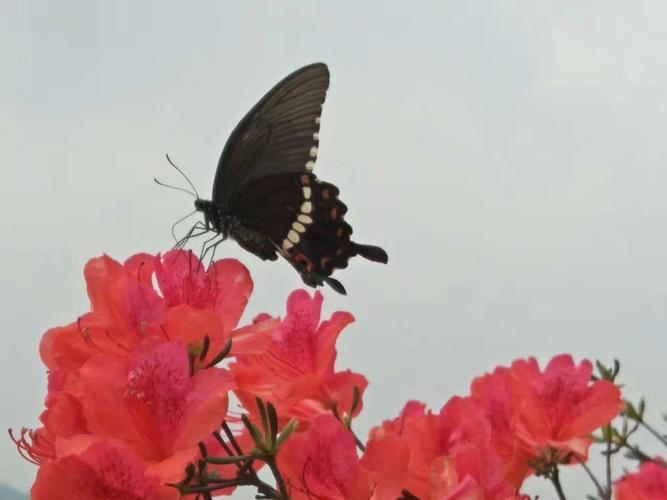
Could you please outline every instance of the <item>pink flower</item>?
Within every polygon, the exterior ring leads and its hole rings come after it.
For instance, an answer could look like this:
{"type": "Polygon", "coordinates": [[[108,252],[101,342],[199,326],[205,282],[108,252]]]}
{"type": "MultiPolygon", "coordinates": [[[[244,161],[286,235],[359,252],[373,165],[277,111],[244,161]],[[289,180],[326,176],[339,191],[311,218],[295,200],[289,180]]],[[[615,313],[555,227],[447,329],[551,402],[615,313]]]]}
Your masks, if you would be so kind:
{"type": "MultiPolygon", "coordinates": [[[[534,460],[553,463],[565,460],[570,453],[580,460],[586,460],[588,449],[591,443],[590,434],[616,417],[623,407],[620,391],[610,382],[602,380],[591,382],[592,364],[584,360],[577,366],[570,355],[560,355],[552,359],[542,372],[534,358],[515,361],[509,369],[499,368],[491,375],[487,375],[474,381],[472,387],[472,396],[485,406],[496,431],[496,444],[506,458],[510,450],[523,449],[514,452],[514,456],[530,457],[534,460]],[[513,442],[512,434],[518,441],[513,442]]],[[[511,463],[507,466],[515,480],[522,475],[516,471],[521,469],[518,464],[511,463]]]]}
{"type": "Polygon", "coordinates": [[[363,472],[359,462],[354,439],[348,429],[343,426],[341,422],[331,415],[320,415],[312,423],[307,431],[297,433],[291,436],[282,448],[278,456],[278,464],[287,483],[290,496],[293,500],[318,498],[324,500],[358,500],[371,498],[372,485],[364,480],[363,472]]]}
{"type": "Polygon", "coordinates": [[[323,296],[317,291],[312,298],[303,289],[292,293],[288,300],[286,317],[273,332],[266,352],[254,355],[237,355],[236,362],[229,365],[238,385],[237,395],[247,409],[254,411],[256,397],[273,403],[283,421],[296,417],[302,424],[306,424],[322,413],[328,413],[335,409],[341,416],[357,414],[362,408],[361,398],[352,412],[355,386],[361,395],[368,384],[364,376],[348,371],[336,372],[334,366],[336,355],[335,343],[343,328],[353,321],[352,315],[344,312],[334,313],[330,320],[319,323],[323,296]]]}
{"type": "Polygon", "coordinates": [[[217,262],[206,272],[192,252],[172,251],[163,257],[144,254],[135,255],[122,264],[106,256],[90,260],[84,270],[92,310],[70,325],[49,330],[42,339],[39,352],[50,371],[46,409],[40,417],[44,427],[33,431],[24,430],[16,440],[19,448],[29,459],[44,466],[55,461],[62,465],[48,467],[46,471],[80,463],[62,453],[73,443],[92,443],[104,437],[126,448],[143,463],[149,476],[164,482],[181,480],[185,465],[200,453],[196,443],[208,439],[226,416],[229,392],[235,385],[229,372],[210,366],[228,342],[232,340],[232,352],[259,352],[265,350],[276,321],[266,321],[235,329],[252,289],[252,282],[247,271],[239,262],[227,259],[217,262]]]}
{"type": "Polygon", "coordinates": [[[242,314],[253,286],[247,269],[235,259],[225,259],[215,262],[208,271],[204,270],[199,260],[190,252],[174,250],[162,257],[145,254],[137,254],[121,264],[107,256],[89,260],[84,271],[92,310],[70,325],[49,330],[42,339],[39,352],[45,364],[53,372],[57,370],[66,381],[95,353],[103,352],[125,355],[137,346],[144,338],[181,339],[194,354],[200,352],[204,344],[204,336],[209,338],[208,354],[199,364],[204,367],[222,350],[228,340],[232,339],[234,352],[252,352],[263,350],[268,342],[265,333],[274,327],[276,323],[264,322],[234,331],[242,314]],[[160,289],[153,287],[153,275],[157,280],[160,289]]]}
{"type": "Polygon", "coordinates": [[[485,499],[505,500],[516,497],[516,488],[505,481],[500,458],[491,445],[491,430],[482,410],[475,402],[469,399],[454,398],[444,406],[438,416],[426,410],[424,405],[416,402],[408,403],[398,418],[372,430],[361,464],[364,468],[374,473],[372,481],[375,485],[375,499],[398,498],[404,489],[424,500],[485,499]]]}
{"type": "Polygon", "coordinates": [[[76,394],[82,408],[89,432],[97,436],[112,437],[127,444],[162,477],[171,480],[180,476],[186,463],[198,453],[196,445],[220,427],[226,413],[229,391],[234,388],[233,378],[226,370],[215,368],[199,371],[191,376],[187,351],[180,341],[160,342],[148,342],[141,345],[130,358],[109,354],[95,355],[81,369],[81,384],[76,394]]]}
{"type": "Polygon", "coordinates": [[[190,252],[174,250],[165,254],[161,259],[157,258],[155,262],[155,274],[166,304],[169,308],[186,305],[198,310],[213,311],[220,319],[223,332],[227,334],[235,328],[246,306],[253,289],[253,283],[247,269],[239,261],[232,259],[222,259],[215,262],[206,271],[199,259],[190,252]]]}
{"type": "Polygon", "coordinates": [[[101,440],[81,449],[68,453],[60,459],[48,462],[41,467],[31,491],[31,498],[35,500],[168,500],[180,498],[177,491],[172,488],[161,486],[158,479],[148,474],[145,466],[141,460],[129,450],[108,440],[101,440]]]}
{"type": "Polygon", "coordinates": [[[512,391],[510,369],[499,367],[492,373],[474,380],[471,387],[472,398],[485,410],[486,416],[492,429],[491,440],[502,461],[506,479],[517,487],[533,472],[529,464],[535,457],[535,451],[521,442],[515,432],[514,421],[518,402],[512,391]]]}
{"type": "Polygon", "coordinates": [[[618,482],[616,488],[616,500],[667,500],[667,467],[662,463],[645,462],[641,466],[638,472],[627,475],[618,482]]]}

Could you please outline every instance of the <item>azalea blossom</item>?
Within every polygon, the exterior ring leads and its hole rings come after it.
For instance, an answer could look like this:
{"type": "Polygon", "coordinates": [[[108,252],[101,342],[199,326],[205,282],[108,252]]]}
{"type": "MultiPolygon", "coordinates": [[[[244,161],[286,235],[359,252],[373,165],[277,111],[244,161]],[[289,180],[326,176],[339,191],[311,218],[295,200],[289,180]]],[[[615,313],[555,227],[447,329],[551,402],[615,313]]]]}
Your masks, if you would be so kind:
{"type": "Polygon", "coordinates": [[[109,354],[96,355],[81,368],[81,387],[76,391],[89,432],[97,436],[112,437],[127,444],[155,471],[168,480],[177,480],[182,473],[184,466],[198,454],[197,443],[219,428],[226,414],[229,391],[234,388],[233,378],[225,369],[213,368],[199,371],[191,376],[187,350],[180,341],[143,343],[129,359],[109,354]]]}
{"type": "Polygon", "coordinates": [[[627,475],[618,482],[616,488],[616,500],[667,500],[667,468],[664,463],[654,462],[644,462],[640,467],[638,472],[627,475]]]}
{"type": "MultiPolygon", "coordinates": [[[[610,423],[624,407],[619,388],[607,380],[592,380],[592,364],[586,360],[576,364],[570,355],[555,356],[542,371],[535,359],[520,359],[473,380],[469,397],[453,397],[436,413],[417,401],[408,402],[399,416],[371,429],[366,445],[352,433],[352,419],[361,412],[367,381],[364,375],[336,368],[338,335],[355,319],[349,312],[336,312],[327,320],[321,321],[323,294],[297,290],[289,296],[284,319],[262,314],[247,326],[238,325],[253,288],[247,269],[234,259],[222,259],[205,268],[192,253],[176,250],[163,255],[137,254],[121,264],[106,255],[89,261],[84,270],[91,310],[67,325],[49,330],[42,338],[39,352],[48,370],[48,389],[40,428],[11,436],[23,456],[40,467],[32,491],[32,498],[167,500],[200,493],[230,495],[237,486],[250,485],[267,498],[341,500],[419,499],[424,500],[526,500],[519,491],[529,474],[556,474],[558,465],[587,460],[592,432],[610,423]],[[261,479],[255,472],[267,463],[276,480],[275,488],[261,479]],[[241,404],[242,416],[228,413],[229,393],[234,391],[241,404]],[[218,363],[230,357],[225,368],[218,363]]],[[[667,472],[661,463],[646,463],[617,483],[616,496],[619,500],[667,499],[667,472]]],[[[634,411],[635,421],[643,417],[643,403],[634,411]]]]}
{"type": "Polygon", "coordinates": [[[499,367],[493,373],[474,380],[471,390],[472,396],[484,406],[494,429],[494,442],[496,447],[505,458],[508,478],[515,482],[521,480],[527,473],[526,462],[540,463],[544,466],[561,462],[570,462],[570,457],[576,457],[580,461],[585,461],[592,441],[589,435],[617,416],[624,406],[619,389],[611,382],[604,380],[591,381],[593,369],[591,362],[584,360],[577,366],[570,355],[561,355],[553,358],[542,372],[534,358],[516,361],[508,368],[499,367]]]}
{"type": "Polygon", "coordinates": [[[424,500],[485,499],[505,500],[517,497],[517,488],[505,481],[500,458],[491,445],[491,428],[481,408],[472,400],[465,398],[453,398],[444,406],[438,415],[428,411],[423,403],[413,402],[408,403],[398,418],[386,422],[372,430],[361,464],[368,470],[374,472],[375,499],[398,498],[404,490],[424,500]]]}
{"type": "Polygon", "coordinates": [[[342,417],[350,417],[358,414],[362,407],[362,396],[368,382],[362,375],[347,371],[336,372],[334,367],[336,356],[335,344],[338,336],[344,328],[354,320],[350,313],[336,311],[328,321],[319,322],[323,298],[319,291],[311,297],[305,290],[297,290],[289,296],[287,304],[287,315],[273,331],[266,351],[259,354],[239,354],[230,367],[239,388],[235,392],[247,410],[254,411],[256,397],[274,404],[283,423],[292,418],[297,418],[303,427],[320,414],[334,411],[342,417]],[[355,387],[359,394],[359,401],[354,405],[355,387]]]}
{"type": "Polygon", "coordinates": [[[241,328],[236,327],[252,289],[252,282],[246,268],[236,260],[222,259],[206,270],[191,252],[173,251],[163,255],[137,254],[122,264],[106,256],[90,260],[84,270],[92,310],[69,325],[49,330],[42,339],[40,353],[50,372],[46,408],[40,418],[43,427],[33,431],[24,431],[16,443],[29,459],[44,466],[54,461],[61,465],[48,465],[46,471],[79,466],[81,459],[68,457],[63,451],[74,443],[90,443],[100,439],[112,439],[117,453],[129,454],[141,461],[147,474],[161,483],[179,480],[186,465],[199,456],[198,442],[209,438],[226,416],[229,392],[236,386],[228,371],[211,365],[231,344],[231,353],[262,351],[268,343],[266,335],[276,325],[275,321],[260,322],[241,328]]]}
{"type": "Polygon", "coordinates": [[[307,431],[293,434],[283,447],[278,457],[278,464],[285,478],[291,499],[296,500],[306,500],[314,498],[330,500],[361,500],[371,498],[373,487],[369,477],[361,466],[354,439],[350,432],[341,422],[331,415],[323,414],[314,419],[307,431]]]}
{"type": "Polygon", "coordinates": [[[128,449],[110,440],[97,440],[68,447],[61,458],[46,463],[40,468],[31,491],[31,499],[36,500],[54,500],[58,499],[81,500],[173,500],[179,498],[178,491],[163,485],[159,478],[150,475],[144,463],[128,449]]]}
{"type": "Polygon", "coordinates": [[[200,352],[207,336],[209,345],[207,357],[200,361],[201,366],[213,359],[228,341],[232,340],[233,348],[241,352],[262,349],[266,342],[266,335],[256,335],[272,327],[272,323],[260,323],[234,331],[254,285],[246,268],[236,260],[224,259],[217,261],[206,271],[199,260],[190,252],[175,250],[163,255],[137,254],[121,264],[107,256],[91,259],[85,267],[84,274],[91,303],[91,311],[69,325],[52,329],[45,334],[40,345],[40,356],[51,372],[60,370],[62,378],[67,378],[95,353],[104,352],[125,355],[146,338],[181,339],[191,352],[200,352]],[[152,285],[154,276],[159,286],[152,285]]]}

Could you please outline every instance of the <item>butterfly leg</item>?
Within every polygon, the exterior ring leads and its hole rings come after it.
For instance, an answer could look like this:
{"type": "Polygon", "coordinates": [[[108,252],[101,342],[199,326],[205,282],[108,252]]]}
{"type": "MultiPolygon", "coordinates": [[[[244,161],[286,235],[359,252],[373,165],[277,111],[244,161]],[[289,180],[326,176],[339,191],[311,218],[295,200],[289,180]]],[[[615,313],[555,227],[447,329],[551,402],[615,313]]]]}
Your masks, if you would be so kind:
{"type": "Polygon", "coordinates": [[[210,250],[211,254],[209,262],[209,266],[212,264],[214,259],[217,248],[225,239],[224,237],[219,240],[211,245],[206,251],[210,250]]]}
{"type": "Polygon", "coordinates": [[[174,245],[173,249],[182,249],[188,241],[192,238],[198,237],[206,234],[209,230],[203,222],[198,222],[193,225],[183,238],[182,238],[174,245]],[[198,229],[200,232],[195,233],[198,229]]]}
{"type": "Polygon", "coordinates": [[[213,237],[206,240],[202,245],[200,253],[200,261],[203,263],[208,253],[211,252],[210,260],[209,261],[209,266],[212,262],[215,254],[216,247],[226,238],[220,236],[217,232],[213,237]],[[218,237],[222,237],[219,241],[215,241],[218,237]]]}

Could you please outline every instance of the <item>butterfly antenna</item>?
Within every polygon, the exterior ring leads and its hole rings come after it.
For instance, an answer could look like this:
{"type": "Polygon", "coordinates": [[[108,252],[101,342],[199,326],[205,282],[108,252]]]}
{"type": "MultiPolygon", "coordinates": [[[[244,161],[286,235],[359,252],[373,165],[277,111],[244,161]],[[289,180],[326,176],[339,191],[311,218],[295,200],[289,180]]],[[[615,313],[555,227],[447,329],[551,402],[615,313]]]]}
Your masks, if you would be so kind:
{"type": "Polygon", "coordinates": [[[163,187],[173,189],[184,192],[198,199],[198,195],[186,189],[167,184],[161,181],[156,178],[154,178],[154,182],[163,187]]]}
{"type": "Polygon", "coordinates": [[[200,197],[195,187],[189,179],[184,173],[171,159],[167,153],[166,156],[165,154],[167,160],[171,165],[174,168],[181,174],[188,183],[194,192],[198,200],[200,197]]]}
{"type": "Polygon", "coordinates": [[[197,212],[197,210],[195,210],[180,219],[179,219],[172,225],[171,230],[172,235],[174,239],[174,241],[178,242],[178,240],[176,237],[175,232],[175,228],[178,224],[182,222],[197,212]]]}

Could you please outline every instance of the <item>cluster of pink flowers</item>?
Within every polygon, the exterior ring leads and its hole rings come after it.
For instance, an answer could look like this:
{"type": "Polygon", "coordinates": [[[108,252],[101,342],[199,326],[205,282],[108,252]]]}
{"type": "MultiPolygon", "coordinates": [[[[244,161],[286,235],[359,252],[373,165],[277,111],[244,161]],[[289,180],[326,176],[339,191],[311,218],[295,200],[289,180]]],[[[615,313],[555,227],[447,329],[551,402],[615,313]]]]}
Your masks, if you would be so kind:
{"type": "Polygon", "coordinates": [[[398,498],[406,492],[421,499],[516,499],[524,479],[534,473],[556,465],[586,459],[591,440],[588,435],[614,418],[623,407],[618,388],[608,381],[591,382],[592,366],[586,360],[577,366],[569,355],[555,357],[542,372],[534,359],[517,361],[508,368],[501,368],[474,381],[470,397],[452,397],[437,414],[427,410],[424,404],[413,401],[408,403],[398,417],[372,429],[363,455],[357,459],[354,442],[334,418],[326,415],[318,417],[306,434],[288,441],[283,452],[284,469],[305,499],[311,492],[320,498],[398,498]],[[343,469],[335,464],[346,464],[343,469]]]}
{"type": "Polygon", "coordinates": [[[184,465],[196,456],[198,443],[218,428],[227,411],[229,392],[235,388],[233,376],[226,370],[207,365],[230,338],[239,351],[264,348],[256,342],[268,325],[259,323],[247,329],[234,330],[252,290],[252,282],[246,269],[235,260],[220,260],[205,273],[198,260],[187,254],[172,252],[163,257],[139,254],[121,264],[106,256],[90,260],[84,270],[92,310],[69,325],[49,330],[42,339],[39,352],[49,372],[46,409],[40,417],[43,427],[22,436],[19,445],[40,467],[32,492],[33,498],[53,498],[56,491],[63,498],[174,498],[174,490],[164,485],[181,477],[184,465]],[[209,340],[208,354],[202,358],[192,355],[201,351],[206,336],[209,340]]]}
{"type": "MultiPolygon", "coordinates": [[[[265,404],[276,414],[277,429],[292,428],[276,448],[274,465],[284,488],[274,490],[278,498],[307,499],[523,499],[520,489],[527,476],[545,473],[557,465],[586,462],[592,433],[614,419],[624,407],[619,389],[609,380],[592,380],[593,367],[589,361],[575,362],[569,354],[554,357],[543,370],[534,359],[521,359],[474,380],[468,396],[451,398],[437,413],[416,400],[407,403],[399,416],[372,429],[365,444],[352,431],[352,420],[363,409],[363,396],[368,384],[363,374],[336,369],[336,340],[343,329],[355,319],[347,312],[336,312],[327,321],[321,321],[322,294],[297,290],[288,297],[286,315],[282,319],[263,314],[246,326],[237,327],[253,288],[249,272],[238,261],[223,258],[205,269],[191,252],[173,251],[163,255],[137,254],[122,264],[106,256],[90,260],[84,271],[92,310],[66,326],[47,331],[39,349],[49,374],[46,408],[40,418],[42,426],[15,439],[21,452],[40,467],[32,491],[33,499],[169,499],[181,497],[177,487],[203,454],[224,456],[229,447],[216,435],[224,421],[236,429],[233,443],[256,462],[248,461],[250,470],[263,465],[255,435],[240,426],[240,413],[227,410],[231,392],[238,399],[245,422],[266,423],[265,404]]],[[[618,484],[618,500],[654,498],[649,491],[667,492],[667,469],[650,462],[618,484]]],[[[211,462],[216,478],[233,478],[242,467],[237,461],[211,462]]],[[[232,494],[237,482],[213,494],[232,494]]]]}

